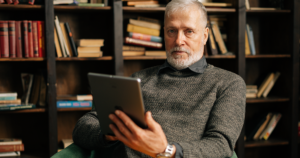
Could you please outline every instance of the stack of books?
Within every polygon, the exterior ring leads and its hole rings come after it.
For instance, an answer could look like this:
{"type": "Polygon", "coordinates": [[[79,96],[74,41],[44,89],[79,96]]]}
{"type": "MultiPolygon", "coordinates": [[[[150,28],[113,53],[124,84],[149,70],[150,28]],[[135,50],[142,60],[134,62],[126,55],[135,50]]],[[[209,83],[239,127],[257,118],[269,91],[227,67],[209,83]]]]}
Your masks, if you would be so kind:
{"type": "Polygon", "coordinates": [[[57,108],[77,108],[92,107],[92,104],[93,98],[91,94],[85,94],[83,95],[61,95],[57,97],[57,108]]]}
{"type": "Polygon", "coordinates": [[[35,105],[31,104],[23,104],[21,103],[21,99],[17,99],[17,93],[15,92],[11,92],[13,93],[0,93],[0,111],[10,110],[27,109],[35,108],[35,105]]]}
{"type": "Polygon", "coordinates": [[[259,115],[255,118],[250,121],[252,122],[246,123],[246,136],[247,140],[268,140],[271,134],[274,130],[282,116],[282,114],[281,113],[273,112],[269,112],[269,113],[261,115],[259,115]]]}
{"type": "Polygon", "coordinates": [[[24,151],[24,144],[23,144],[21,139],[5,138],[0,138],[0,157],[16,156],[20,156],[22,154],[19,152],[24,151]]]}
{"type": "Polygon", "coordinates": [[[8,21],[0,21],[0,35],[1,33],[0,40],[0,53],[1,51],[0,57],[3,58],[21,58],[26,57],[24,58],[39,57],[45,57],[45,45],[44,41],[45,37],[44,30],[44,21],[38,21],[26,20],[18,21],[14,20],[10,20],[8,21]]]}
{"type": "Polygon", "coordinates": [[[104,46],[104,39],[81,39],[77,41],[77,45],[78,45],[77,49],[78,55],[77,57],[101,57],[103,56],[103,52],[101,51],[101,47],[104,46]]]}
{"type": "Polygon", "coordinates": [[[246,85],[246,98],[256,98],[258,89],[257,90],[257,85],[246,85]]]}

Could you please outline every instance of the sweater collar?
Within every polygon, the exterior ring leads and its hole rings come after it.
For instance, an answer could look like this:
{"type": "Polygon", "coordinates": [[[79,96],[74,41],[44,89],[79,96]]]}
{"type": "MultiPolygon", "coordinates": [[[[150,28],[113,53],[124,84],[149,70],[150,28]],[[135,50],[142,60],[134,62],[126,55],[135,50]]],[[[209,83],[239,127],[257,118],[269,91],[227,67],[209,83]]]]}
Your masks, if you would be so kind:
{"type": "Polygon", "coordinates": [[[180,70],[175,69],[175,68],[168,63],[167,60],[166,60],[164,64],[160,66],[160,69],[159,67],[157,74],[158,74],[162,71],[160,70],[168,69],[168,68],[173,70],[174,71],[178,71],[182,72],[186,71],[190,71],[195,73],[199,73],[199,74],[204,72],[207,66],[207,64],[205,56],[201,56],[203,57],[195,63],[188,67],[184,69],[180,70]]]}

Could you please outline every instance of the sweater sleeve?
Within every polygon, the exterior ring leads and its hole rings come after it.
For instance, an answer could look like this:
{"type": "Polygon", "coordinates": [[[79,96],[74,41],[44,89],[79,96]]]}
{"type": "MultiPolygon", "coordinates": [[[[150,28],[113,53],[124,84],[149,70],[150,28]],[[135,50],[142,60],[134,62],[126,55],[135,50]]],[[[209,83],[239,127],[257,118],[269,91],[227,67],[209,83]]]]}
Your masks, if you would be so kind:
{"type": "Polygon", "coordinates": [[[211,110],[209,118],[206,125],[205,131],[201,139],[190,142],[176,142],[182,147],[183,151],[183,157],[188,158],[204,158],[208,157],[213,158],[220,158],[231,157],[233,153],[235,144],[239,136],[244,123],[245,111],[246,91],[246,87],[244,81],[239,77],[231,81],[226,84],[223,83],[224,86],[219,88],[216,98],[215,102],[211,110]]]}
{"type": "Polygon", "coordinates": [[[104,135],[101,133],[99,120],[98,120],[96,111],[92,110],[92,111],[86,114],[79,119],[73,131],[73,139],[74,143],[86,149],[92,150],[101,148],[106,147],[111,147],[118,143],[118,141],[114,142],[106,143],[104,139],[104,135]]]}

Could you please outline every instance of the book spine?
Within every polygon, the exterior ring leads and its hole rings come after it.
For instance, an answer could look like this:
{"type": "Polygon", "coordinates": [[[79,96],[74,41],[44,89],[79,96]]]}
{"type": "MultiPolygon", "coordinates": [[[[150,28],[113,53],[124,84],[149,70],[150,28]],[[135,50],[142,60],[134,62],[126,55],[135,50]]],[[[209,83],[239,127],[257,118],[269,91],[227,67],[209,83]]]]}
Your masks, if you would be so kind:
{"type": "Polygon", "coordinates": [[[74,40],[72,34],[71,30],[68,23],[66,21],[65,26],[66,30],[68,35],[68,37],[71,47],[73,54],[74,57],[77,57],[78,55],[78,54],[74,40]]]}
{"type": "Polygon", "coordinates": [[[2,111],[7,110],[13,110],[26,109],[30,109],[35,108],[35,105],[10,105],[6,106],[0,106],[0,110],[2,111]]]}
{"type": "Polygon", "coordinates": [[[161,37],[148,35],[143,34],[139,33],[130,32],[129,31],[128,36],[134,39],[144,40],[145,41],[149,41],[161,43],[162,42],[162,38],[161,37]]]}
{"type": "Polygon", "coordinates": [[[39,57],[39,52],[38,39],[39,41],[38,36],[37,21],[33,21],[32,24],[33,41],[33,51],[34,57],[39,57]]]}
{"type": "Polygon", "coordinates": [[[131,44],[143,46],[147,47],[156,48],[162,48],[162,45],[163,44],[154,42],[139,40],[128,37],[125,38],[125,43],[127,44],[131,44]]]}
{"type": "Polygon", "coordinates": [[[21,58],[23,57],[22,48],[23,48],[22,46],[22,42],[21,27],[21,21],[16,21],[15,23],[16,35],[16,39],[15,37],[16,41],[16,57],[21,58]]]}
{"type": "Polygon", "coordinates": [[[6,0],[7,4],[10,4],[14,2],[11,0],[6,0]]]}
{"type": "Polygon", "coordinates": [[[8,21],[9,38],[9,49],[10,53],[9,53],[10,58],[15,58],[16,56],[16,38],[15,25],[15,21],[11,20],[13,21],[8,21]]]}
{"type": "Polygon", "coordinates": [[[28,23],[28,43],[29,57],[34,57],[33,41],[32,24],[32,21],[29,20],[28,23]]]}
{"type": "Polygon", "coordinates": [[[17,100],[0,100],[0,104],[21,104],[21,100],[19,99],[15,99],[17,100]]]}
{"type": "Polygon", "coordinates": [[[271,126],[267,131],[263,138],[265,140],[267,140],[275,128],[278,123],[279,119],[280,121],[281,116],[280,112],[278,115],[277,113],[276,119],[272,124],[271,126]]]}
{"type": "Polygon", "coordinates": [[[0,4],[2,3],[6,3],[5,2],[4,0],[0,0],[0,4]]]}
{"type": "Polygon", "coordinates": [[[0,100],[16,100],[18,98],[15,96],[0,96],[0,100]]]}
{"type": "Polygon", "coordinates": [[[29,48],[28,41],[28,22],[27,20],[23,20],[22,24],[23,40],[24,56],[25,57],[29,57],[29,50],[28,46],[29,48]]]}
{"type": "Polygon", "coordinates": [[[29,4],[33,5],[35,1],[36,0],[28,0],[28,4],[29,4]]]}
{"type": "Polygon", "coordinates": [[[8,27],[8,22],[6,21],[0,21],[0,48],[1,56],[2,58],[6,58],[9,57],[9,42],[8,27]]]}
{"type": "Polygon", "coordinates": [[[0,152],[7,152],[20,151],[24,151],[24,144],[19,144],[17,145],[0,145],[0,152]]]}
{"type": "Polygon", "coordinates": [[[57,108],[70,108],[85,107],[92,107],[92,101],[57,101],[57,108]]]}
{"type": "Polygon", "coordinates": [[[14,5],[15,5],[19,4],[19,0],[13,0],[14,5]]]}
{"type": "Polygon", "coordinates": [[[159,30],[147,28],[133,25],[132,24],[128,24],[127,27],[127,32],[132,32],[146,34],[146,35],[159,36],[160,32],[159,30]]]}
{"type": "Polygon", "coordinates": [[[39,57],[45,57],[45,46],[44,39],[45,41],[44,36],[44,21],[38,21],[38,35],[39,41],[38,39],[39,43],[39,57]]]}

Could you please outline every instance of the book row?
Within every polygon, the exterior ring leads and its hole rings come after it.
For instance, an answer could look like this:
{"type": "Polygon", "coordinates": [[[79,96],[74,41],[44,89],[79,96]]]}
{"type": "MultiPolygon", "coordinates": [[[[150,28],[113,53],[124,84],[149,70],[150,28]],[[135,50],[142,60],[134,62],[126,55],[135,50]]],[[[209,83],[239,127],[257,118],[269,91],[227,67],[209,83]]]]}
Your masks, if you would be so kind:
{"type": "Polygon", "coordinates": [[[12,20],[8,21],[0,21],[0,52],[1,58],[22,58],[45,57],[45,44],[44,25],[44,21],[35,21],[27,20],[19,21],[12,20]]]}

